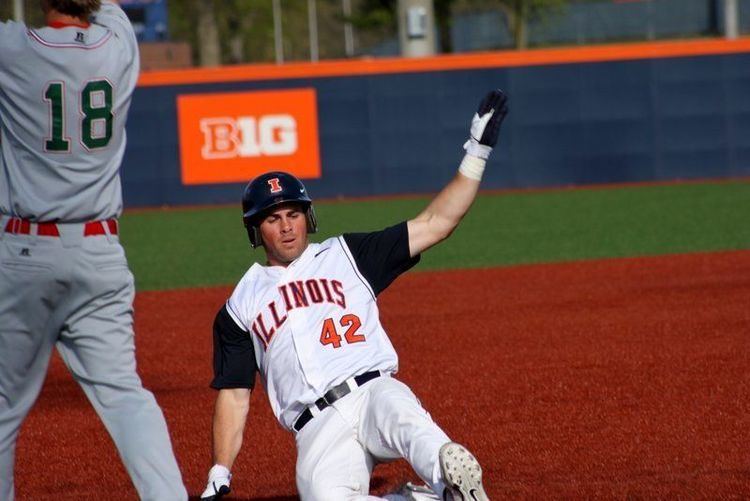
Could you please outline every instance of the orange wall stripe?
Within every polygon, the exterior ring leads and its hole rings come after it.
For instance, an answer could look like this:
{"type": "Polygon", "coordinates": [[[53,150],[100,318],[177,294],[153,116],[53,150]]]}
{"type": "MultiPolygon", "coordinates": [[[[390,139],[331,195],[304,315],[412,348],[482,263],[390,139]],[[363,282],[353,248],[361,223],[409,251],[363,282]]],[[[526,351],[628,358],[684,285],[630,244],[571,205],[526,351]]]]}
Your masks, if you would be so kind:
{"type": "Polygon", "coordinates": [[[750,38],[745,37],[735,40],[711,39],[604,45],[513,51],[501,51],[445,55],[422,58],[386,58],[324,61],[316,63],[302,62],[287,63],[282,65],[262,64],[223,66],[212,68],[200,68],[143,72],[138,81],[140,87],[244,81],[352,76],[492,68],[549,65],[682,57],[742,53],[750,52],[750,38]]]}

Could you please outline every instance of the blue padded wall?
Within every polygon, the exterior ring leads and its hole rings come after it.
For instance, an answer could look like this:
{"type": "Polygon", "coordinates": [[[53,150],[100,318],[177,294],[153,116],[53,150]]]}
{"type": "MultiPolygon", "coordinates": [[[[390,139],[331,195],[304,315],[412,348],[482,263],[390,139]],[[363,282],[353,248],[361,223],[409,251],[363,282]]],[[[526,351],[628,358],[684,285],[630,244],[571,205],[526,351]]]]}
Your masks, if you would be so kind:
{"type": "Polygon", "coordinates": [[[317,89],[322,178],[305,182],[314,197],[382,195],[435,192],[452,176],[461,158],[471,116],[484,93],[495,86],[506,90],[510,97],[510,113],[504,125],[498,150],[492,156],[482,186],[486,189],[517,188],[750,176],[750,53],[628,61],[355,76],[147,87],[137,88],[128,122],[129,143],[123,166],[124,199],[127,207],[238,202],[243,183],[196,186],[181,185],[176,108],[176,97],[181,94],[309,87],[317,89]]]}

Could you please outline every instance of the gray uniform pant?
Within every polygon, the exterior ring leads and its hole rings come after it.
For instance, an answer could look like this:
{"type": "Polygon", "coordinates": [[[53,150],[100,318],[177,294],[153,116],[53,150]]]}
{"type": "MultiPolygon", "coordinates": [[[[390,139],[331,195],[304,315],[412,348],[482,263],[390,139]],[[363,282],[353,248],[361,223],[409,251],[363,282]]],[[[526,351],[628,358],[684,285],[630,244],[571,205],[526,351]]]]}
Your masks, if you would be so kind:
{"type": "Polygon", "coordinates": [[[117,236],[108,234],[84,237],[84,224],[59,224],[60,237],[36,236],[36,225],[32,225],[29,236],[4,232],[5,220],[0,216],[0,501],[13,500],[13,473],[16,441],[21,424],[39,395],[54,346],[96,410],[113,440],[141,499],[181,500],[188,498],[173,452],[164,417],[153,395],[143,387],[136,370],[133,322],[134,281],[117,236]]]}

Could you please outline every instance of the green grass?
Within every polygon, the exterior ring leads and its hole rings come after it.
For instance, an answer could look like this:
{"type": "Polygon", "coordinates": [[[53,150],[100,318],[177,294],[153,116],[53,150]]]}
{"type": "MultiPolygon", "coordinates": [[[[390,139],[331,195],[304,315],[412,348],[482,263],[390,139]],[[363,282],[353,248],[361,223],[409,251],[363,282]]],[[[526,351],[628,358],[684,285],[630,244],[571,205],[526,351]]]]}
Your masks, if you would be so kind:
{"type": "MultiPolygon", "coordinates": [[[[480,196],[462,224],[450,239],[425,253],[418,269],[467,268],[616,257],[743,249],[750,249],[750,182],[736,182],[511,193],[480,196]]],[[[243,227],[238,203],[236,208],[225,207],[127,212],[122,218],[122,237],[139,290],[235,284],[254,260],[263,260],[263,250],[251,250],[243,227]]],[[[414,199],[316,203],[321,231],[312,239],[319,240],[347,231],[374,230],[414,216],[428,203],[429,197],[414,199]]]]}

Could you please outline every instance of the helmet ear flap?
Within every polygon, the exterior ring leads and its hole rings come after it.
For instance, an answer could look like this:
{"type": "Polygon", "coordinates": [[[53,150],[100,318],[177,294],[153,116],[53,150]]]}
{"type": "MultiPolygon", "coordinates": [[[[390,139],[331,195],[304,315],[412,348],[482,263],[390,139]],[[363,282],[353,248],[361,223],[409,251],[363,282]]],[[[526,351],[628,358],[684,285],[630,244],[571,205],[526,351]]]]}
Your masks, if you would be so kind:
{"type": "Polygon", "coordinates": [[[248,236],[252,249],[257,248],[262,242],[259,227],[252,222],[249,218],[243,218],[243,223],[247,231],[248,236]]]}
{"type": "Polygon", "coordinates": [[[248,235],[252,248],[257,248],[262,242],[260,231],[258,227],[253,225],[248,225],[247,229],[248,235]]]}
{"type": "Polygon", "coordinates": [[[308,234],[317,233],[317,220],[315,212],[311,203],[307,209],[306,213],[307,229],[308,234]]]}

